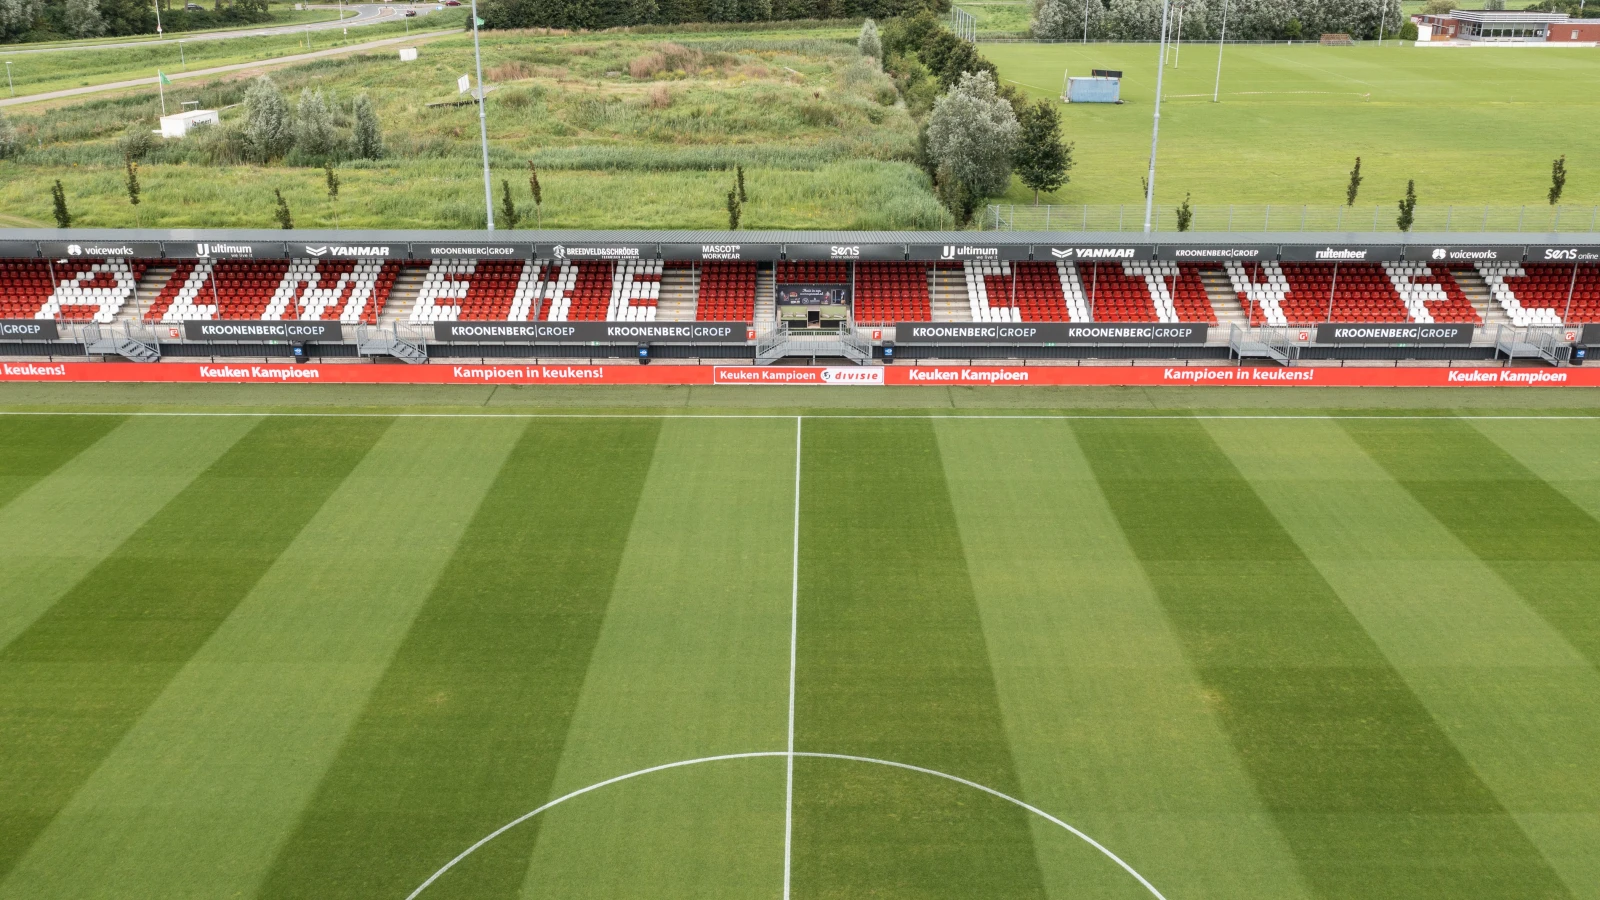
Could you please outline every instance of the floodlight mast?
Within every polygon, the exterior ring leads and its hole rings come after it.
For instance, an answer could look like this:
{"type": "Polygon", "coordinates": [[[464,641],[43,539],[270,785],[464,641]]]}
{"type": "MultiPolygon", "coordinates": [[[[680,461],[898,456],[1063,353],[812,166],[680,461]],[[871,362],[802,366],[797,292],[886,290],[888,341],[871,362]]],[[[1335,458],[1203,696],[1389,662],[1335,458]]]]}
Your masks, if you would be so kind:
{"type": "Polygon", "coordinates": [[[1226,31],[1229,8],[1229,1],[1225,0],[1224,12],[1219,40],[1219,46],[1216,77],[1214,88],[1213,103],[1219,102],[1220,93],[1220,77],[1222,66],[1223,51],[1225,47],[1226,31]]]}
{"type": "Polygon", "coordinates": [[[484,186],[485,191],[487,231],[495,230],[489,156],[487,143],[485,101],[485,91],[482,76],[481,54],[479,46],[479,19],[476,12],[476,0],[472,0],[471,13],[473,24],[474,51],[477,75],[478,110],[480,121],[480,136],[482,151],[484,186]]]}
{"type": "Polygon", "coordinates": [[[1149,233],[1152,229],[1153,197],[1156,168],[1156,155],[1159,131],[1160,109],[1163,81],[1166,41],[1170,7],[1170,0],[1163,0],[1161,31],[1161,44],[1158,56],[1158,68],[1152,131],[1152,140],[1146,186],[1144,232],[1149,233]]]}

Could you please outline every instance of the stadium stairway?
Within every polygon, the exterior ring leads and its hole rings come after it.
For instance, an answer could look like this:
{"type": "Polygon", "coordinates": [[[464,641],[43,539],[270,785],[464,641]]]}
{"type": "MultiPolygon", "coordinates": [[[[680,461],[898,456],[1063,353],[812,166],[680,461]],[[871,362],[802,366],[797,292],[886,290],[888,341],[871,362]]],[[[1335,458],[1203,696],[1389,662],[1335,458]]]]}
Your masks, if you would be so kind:
{"type": "Polygon", "coordinates": [[[1509,315],[1495,302],[1488,284],[1474,266],[1453,266],[1451,273],[1456,283],[1473,307],[1485,329],[1491,330],[1503,325],[1508,326],[1512,323],[1509,315]]]}
{"type": "Polygon", "coordinates": [[[1200,268],[1199,276],[1217,319],[1217,327],[1225,331],[1235,324],[1243,328],[1250,327],[1248,317],[1237,293],[1233,290],[1226,270],[1220,266],[1200,268]]]}
{"type": "Polygon", "coordinates": [[[396,322],[405,322],[413,309],[426,276],[427,266],[407,265],[400,268],[390,292],[388,301],[380,314],[378,324],[387,327],[396,322]]]}
{"type": "Polygon", "coordinates": [[[698,292],[698,269],[690,264],[675,264],[668,262],[662,271],[660,294],[657,307],[657,321],[694,321],[696,317],[696,300],[698,292]]]}
{"type": "Polygon", "coordinates": [[[764,263],[758,266],[756,278],[755,312],[753,325],[758,334],[771,332],[776,326],[776,305],[775,300],[776,280],[774,266],[764,263]]]}
{"type": "Polygon", "coordinates": [[[931,292],[932,321],[939,322],[971,321],[971,305],[965,273],[959,263],[954,266],[939,265],[933,268],[930,278],[931,292]]]}
{"type": "Polygon", "coordinates": [[[117,319],[132,322],[138,322],[144,311],[149,309],[161,293],[178,267],[164,262],[147,268],[137,283],[133,303],[125,305],[118,313],[117,319]]]}

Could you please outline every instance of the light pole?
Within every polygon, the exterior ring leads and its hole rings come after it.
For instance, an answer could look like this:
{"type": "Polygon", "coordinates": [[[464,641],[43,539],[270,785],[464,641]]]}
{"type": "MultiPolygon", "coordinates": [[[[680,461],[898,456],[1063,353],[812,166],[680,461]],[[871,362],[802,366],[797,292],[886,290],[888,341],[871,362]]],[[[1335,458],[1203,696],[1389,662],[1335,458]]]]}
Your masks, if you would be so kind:
{"type": "Polygon", "coordinates": [[[11,61],[6,61],[5,63],[8,83],[8,87],[11,97],[15,97],[14,85],[12,78],[11,61]]]}
{"type": "Polygon", "coordinates": [[[1380,0],[1379,19],[1378,44],[1381,49],[1383,39],[1385,22],[1385,18],[1388,0],[1380,0]]]}
{"type": "Polygon", "coordinates": [[[1226,29],[1229,7],[1229,3],[1225,0],[1224,13],[1219,41],[1218,59],[1213,101],[1215,103],[1219,101],[1220,91],[1220,76],[1222,65],[1223,52],[1225,45],[1226,29]]]}
{"type": "Polygon", "coordinates": [[[1093,0],[1083,0],[1084,8],[1084,24],[1083,39],[1082,43],[1086,44],[1089,28],[1089,3],[1093,0]]]}
{"type": "Polygon", "coordinates": [[[1176,42],[1174,50],[1173,67],[1177,68],[1179,64],[1181,55],[1182,26],[1186,4],[1183,0],[1178,0],[1177,4],[1178,10],[1178,15],[1174,29],[1176,37],[1176,42]]]}
{"type": "Polygon", "coordinates": [[[482,77],[481,55],[479,43],[479,19],[476,13],[476,0],[472,0],[471,11],[473,26],[474,49],[478,86],[478,107],[480,122],[480,138],[482,150],[484,184],[486,204],[487,231],[494,231],[494,223],[491,178],[486,128],[485,97],[485,88],[482,77]]]}
{"type": "Polygon", "coordinates": [[[183,71],[186,71],[186,59],[185,59],[183,46],[184,42],[183,40],[179,40],[178,45],[180,52],[180,63],[183,71]]]}
{"type": "Polygon", "coordinates": [[[158,37],[163,34],[163,30],[160,15],[160,0],[153,0],[153,4],[155,11],[157,22],[157,31],[158,37]]]}
{"type": "Polygon", "coordinates": [[[1160,53],[1158,57],[1158,67],[1152,133],[1152,141],[1146,185],[1144,232],[1149,233],[1152,229],[1153,195],[1155,185],[1156,155],[1159,130],[1160,109],[1163,81],[1166,38],[1170,8],[1170,0],[1163,0],[1160,53]]]}

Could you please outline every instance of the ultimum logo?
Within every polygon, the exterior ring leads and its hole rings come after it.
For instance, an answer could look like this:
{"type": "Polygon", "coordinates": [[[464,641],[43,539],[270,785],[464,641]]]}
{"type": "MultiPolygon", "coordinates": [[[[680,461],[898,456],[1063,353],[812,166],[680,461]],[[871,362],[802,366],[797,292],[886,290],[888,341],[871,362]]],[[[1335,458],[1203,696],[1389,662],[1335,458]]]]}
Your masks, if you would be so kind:
{"type": "Polygon", "coordinates": [[[963,259],[998,259],[1000,254],[998,247],[979,247],[943,245],[940,259],[948,260],[963,259]]]}
{"type": "Polygon", "coordinates": [[[196,246],[196,256],[202,258],[214,256],[253,256],[254,252],[253,246],[244,244],[235,244],[219,243],[213,244],[201,243],[196,246]]]}

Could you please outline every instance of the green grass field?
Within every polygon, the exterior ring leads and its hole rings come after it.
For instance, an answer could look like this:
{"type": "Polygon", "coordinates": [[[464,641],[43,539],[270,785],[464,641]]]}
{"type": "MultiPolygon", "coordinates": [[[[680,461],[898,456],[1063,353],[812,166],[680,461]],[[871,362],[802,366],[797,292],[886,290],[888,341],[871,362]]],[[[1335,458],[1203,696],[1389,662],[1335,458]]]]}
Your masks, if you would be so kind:
{"type": "MultiPolygon", "coordinates": [[[[1553,158],[1565,153],[1572,173],[1562,203],[1590,205],[1600,202],[1600,116],[1592,115],[1600,82],[1600,54],[1588,49],[1420,49],[1412,47],[1229,46],[1224,53],[1220,103],[1212,104],[1218,54],[1215,45],[1185,45],[1165,77],[1159,154],[1158,203],[1172,207],[1192,192],[1194,204],[1268,203],[1341,205],[1354,157],[1362,156],[1365,179],[1359,203],[1392,206],[1414,178],[1422,204],[1544,205],[1553,158]]],[[[1056,194],[1059,203],[1137,203],[1149,153],[1157,51],[1153,45],[984,44],[981,48],[1006,78],[1035,97],[1059,98],[1064,71],[1086,76],[1093,67],[1123,70],[1122,105],[1080,104],[1063,109],[1063,132],[1077,145],[1071,183],[1056,194]]],[[[1014,202],[1033,202],[1019,184],[1009,195],[1014,202]]]]}
{"type": "Polygon", "coordinates": [[[496,389],[134,388],[6,385],[0,401],[0,898],[403,898],[486,835],[559,797],[647,768],[731,756],[642,774],[566,799],[466,855],[421,897],[781,897],[808,897],[1147,897],[1133,875],[1058,824],[940,772],[1025,802],[1098,841],[1168,898],[1600,898],[1600,623],[1591,586],[1600,568],[1600,420],[1583,392],[899,389],[496,389]]]}

